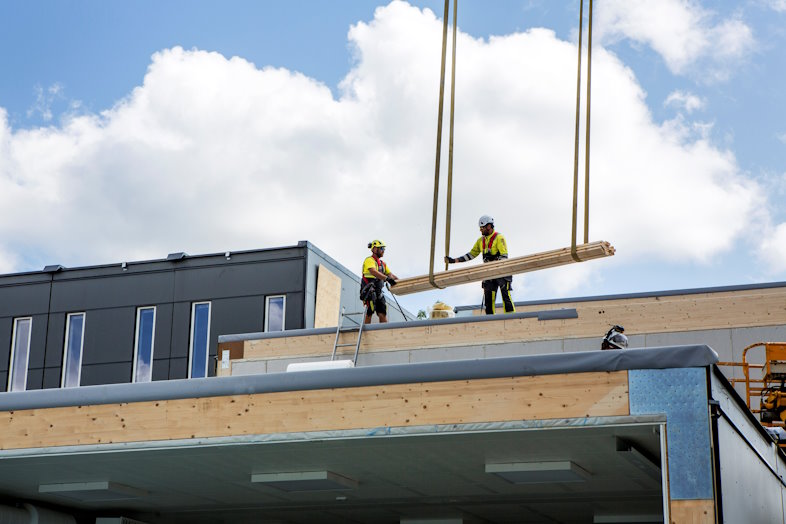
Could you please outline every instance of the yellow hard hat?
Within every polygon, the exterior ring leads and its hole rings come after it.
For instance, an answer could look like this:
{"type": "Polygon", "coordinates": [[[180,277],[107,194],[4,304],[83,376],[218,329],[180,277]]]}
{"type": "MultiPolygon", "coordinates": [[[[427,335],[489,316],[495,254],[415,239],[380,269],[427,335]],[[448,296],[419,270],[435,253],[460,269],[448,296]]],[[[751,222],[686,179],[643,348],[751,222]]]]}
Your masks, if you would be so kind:
{"type": "Polygon", "coordinates": [[[385,248],[386,246],[384,242],[384,241],[377,239],[375,240],[374,240],[368,244],[368,248],[372,249],[375,248],[385,248]]]}

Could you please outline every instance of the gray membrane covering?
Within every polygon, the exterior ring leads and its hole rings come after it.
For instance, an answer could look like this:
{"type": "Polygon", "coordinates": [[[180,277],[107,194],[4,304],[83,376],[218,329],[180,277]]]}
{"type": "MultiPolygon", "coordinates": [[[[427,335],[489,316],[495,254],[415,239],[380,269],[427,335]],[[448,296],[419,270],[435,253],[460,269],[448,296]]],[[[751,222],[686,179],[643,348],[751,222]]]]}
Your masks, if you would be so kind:
{"type": "Polygon", "coordinates": [[[254,375],[172,380],[144,383],[116,384],[2,393],[0,397],[0,411],[54,407],[119,403],[291,391],[443,381],[624,370],[705,367],[719,362],[717,353],[705,344],[628,350],[582,352],[403,364],[254,375]]]}
{"type": "MultiPolygon", "coordinates": [[[[419,328],[428,326],[473,323],[524,318],[536,318],[541,321],[578,318],[577,310],[573,308],[564,308],[562,309],[491,315],[483,315],[443,319],[435,319],[385,323],[381,324],[371,324],[364,326],[363,331],[369,331],[408,328],[419,328]]],[[[336,327],[327,327],[325,328],[318,328],[291,330],[276,332],[260,332],[240,334],[221,335],[217,338],[219,343],[278,338],[330,334],[336,334],[336,327]]],[[[359,327],[355,324],[342,326],[342,331],[356,331],[359,327]]]]}

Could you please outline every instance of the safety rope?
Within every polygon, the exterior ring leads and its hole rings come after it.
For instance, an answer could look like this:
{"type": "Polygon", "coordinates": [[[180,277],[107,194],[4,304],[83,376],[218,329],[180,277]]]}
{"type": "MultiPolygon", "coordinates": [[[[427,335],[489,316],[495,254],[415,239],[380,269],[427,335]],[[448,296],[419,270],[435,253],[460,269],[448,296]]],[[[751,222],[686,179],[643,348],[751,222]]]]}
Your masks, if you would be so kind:
{"type": "MultiPolygon", "coordinates": [[[[578,42],[577,75],[576,110],[574,156],[574,175],[573,198],[571,243],[571,257],[577,262],[583,261],[578,257],[576,240],[577,234],[578,183],[578,166],[580,115],[581,71],[583,16],[583,10],[584,0],[580,0],[580,20],[578,42]]],[[[584,244],[588,243],[589,210],[589,157],[590,117],[590,92],[591,50],[592,6],[592,0],[589,0],[588,45],[587,105],[585,141],[585,185],[584,244]]]]}

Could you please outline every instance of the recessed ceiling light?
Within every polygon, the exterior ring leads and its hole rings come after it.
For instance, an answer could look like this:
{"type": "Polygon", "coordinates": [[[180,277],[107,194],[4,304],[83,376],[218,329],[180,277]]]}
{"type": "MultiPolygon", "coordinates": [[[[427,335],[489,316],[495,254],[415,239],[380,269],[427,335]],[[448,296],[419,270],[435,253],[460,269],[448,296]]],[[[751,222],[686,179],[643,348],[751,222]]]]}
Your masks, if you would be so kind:
{"type": "Polygon", "coordinates": [[[311,471],[305,472],[263,473],[252,474],[251,483],[261,483],[287,492],[347,490],[356,488],[358,484],[357,481],[329,471],[311,471]]]}
{"type": "Polygon", "coordinates": [[[539,483],[583,482],[592,475],[579,466],[569,461],[555,461],[549,462],[503,463],[485,464],[485,472],[496,475],[513,484],[539,483]]]}
{"type": "Polygon", "coordinates": [[[73,499],[85,502],[95,502],[132,499],[141,497],[147,495],[147,491],[108,481],[96,481],[92,482],[65,483],[53,484],[45,484],[39,485],[39,493],[43,493],[55,495],[73,499]]]}

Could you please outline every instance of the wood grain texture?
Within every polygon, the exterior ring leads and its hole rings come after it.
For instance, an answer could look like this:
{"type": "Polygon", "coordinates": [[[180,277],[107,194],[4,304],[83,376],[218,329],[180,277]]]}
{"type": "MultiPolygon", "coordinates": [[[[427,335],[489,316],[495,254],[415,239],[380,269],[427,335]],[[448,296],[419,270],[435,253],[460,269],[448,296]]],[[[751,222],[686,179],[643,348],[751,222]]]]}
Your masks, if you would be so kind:
{"type": "Polygon", "coordinates": [[[341,279],[321,263],[318,268],[315,308],[314,323],[314,328],[333,327],[337,325],[340,307],[341,293],[341,279]]]}
{"type": "Polygon", "coordinates": [[[715,517],[715,505],[713,499],[704,499],[700,500],[672,500],[670,503],[670,520],[671,524],[713,524],[716,522],[715,517]]]}
{"type": "Polygon", "coordinates": [[[271,393],[132,403],[24,410],[0,413],[0,449],[32,448],[233,436],[440,424],[629,415],[627,371],[559,375],[516,377],[271,393]]]}
{"type": "MultiPolygon", "coordinates": [[[[434,281],[440,287],[446,287],[527,272],[565,265],[577,262],[572,257],[570,248],[563,248],[545,252],[467,267],[460,267],[449,271],[434,273],[434,281]]],[[[397,295],[403,295],[435,289],[429,281],[428,275],[400,279],[396,285],[390,290],[397,295]]],[[[577,246],[577,255],[581,261],[588,261],[593,259],[606,257],[614,255],[614,248],[607,242],[599,241],[577,246]]]]}
{"type": "MultiPolygon", "coordinates": [[[[532,318],[511,319],[503,316],[486,322],[422,325],[414,321],[405,327],[363,332],[360,353],[513,342],[597,337],[599,341],[606,329],[613,324],[624,325],[629,335],[743,327],[786,325],[786,287],[752,290],[565,303],[518,307],[518,311],[540,311],[552,309],[575,308],[579,318],[542,321],[532,318]]],[[[335,334],[288,337],[245,341],[244,359],[266,359],[328,356],[332,350],[335,334]]],[[[356,341],[356,333],[342,334],[341,342],[347,343],[356,341]]],[[[347,356],[355,350],[343,348],[347,356]]]]}

